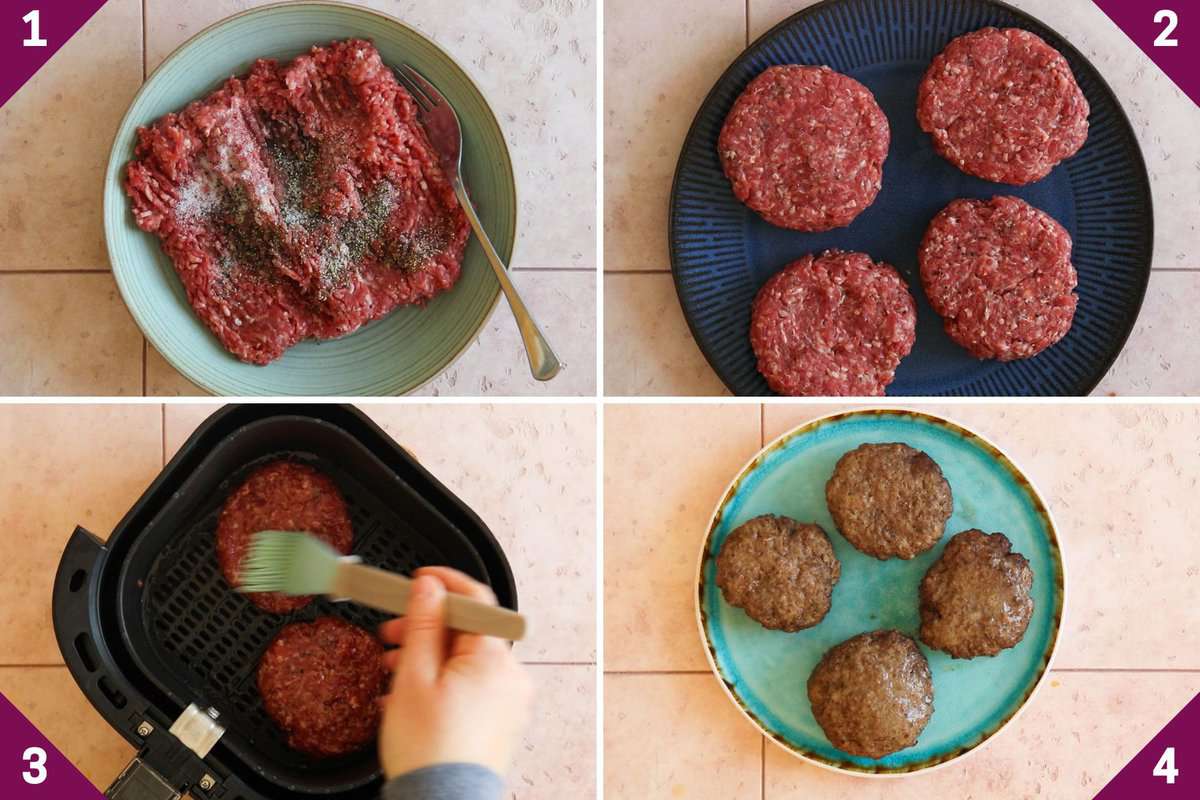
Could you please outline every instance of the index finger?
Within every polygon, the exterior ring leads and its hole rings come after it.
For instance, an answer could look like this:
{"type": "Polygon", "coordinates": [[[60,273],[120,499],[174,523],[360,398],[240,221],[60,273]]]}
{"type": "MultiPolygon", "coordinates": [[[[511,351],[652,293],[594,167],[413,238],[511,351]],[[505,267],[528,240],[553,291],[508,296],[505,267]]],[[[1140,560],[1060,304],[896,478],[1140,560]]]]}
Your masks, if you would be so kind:
{"type": "Polygon", "coordinates": [[[467,596],[477,601],[491,605],[497,605],[497,599],[491,587],[458,570],[444,566],[429,566],[420,568],[415,571],[415,575],[430,575],[439,579],[450,592],[467,596]]]}

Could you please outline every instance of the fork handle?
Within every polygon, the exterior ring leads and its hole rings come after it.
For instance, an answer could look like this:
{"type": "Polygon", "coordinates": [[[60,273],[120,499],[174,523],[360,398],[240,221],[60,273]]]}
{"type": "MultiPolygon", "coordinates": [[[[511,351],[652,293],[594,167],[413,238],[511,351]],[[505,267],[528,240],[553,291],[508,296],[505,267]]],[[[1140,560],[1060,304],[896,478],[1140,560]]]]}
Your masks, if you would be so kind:
{"type": "Polygon", "coordinates": [[[562,365],[522,300],[516,288],[511,281],[506,268],[485,231],[465,190],[461,177],[456,177],[454,184],[455,193],[482,248],[498,280],[515,318],[525,347],[532,375],[538,381],[549,381],[558,374],[562,365]]]}
{"type": "MultiPolygon", "coordinates": [[[[340,562],[329,595],[349,599],[378,610],[403,616],[407,611],[412,581],[404,576],[361,564],[340,562]]],[[[526,619],[512,610],[475,601],[463,595],[447,593],[445,603],[445,620],[447,627],[458,631],[518,641],[524,637],[526,630],[526,619]]]]}

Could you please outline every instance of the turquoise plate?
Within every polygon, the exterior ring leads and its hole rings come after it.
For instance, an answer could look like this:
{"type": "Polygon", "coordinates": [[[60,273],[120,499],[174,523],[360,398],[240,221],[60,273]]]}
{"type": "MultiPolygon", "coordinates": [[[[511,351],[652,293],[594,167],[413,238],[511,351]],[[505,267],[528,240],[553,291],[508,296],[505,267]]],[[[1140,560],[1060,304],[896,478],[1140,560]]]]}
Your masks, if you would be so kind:
{"type": "Polygon", "coordinates": [[[892,775],[910,773],[942,764],[969,752],[1004,726],[1027,702],[1048,670],[1060,629],[1065,590],[1063,563],[1052,517],[1035,488],[1013,463],[990,443],[958,425],[923,413],[889,410],[865,410],[834,415],[810,422],[768,444],[737,476],[716,509],[701,554],[698,579],[698,619],[711,666],[735,705],[764,733],[788,751],[825,767],[862,774],[892,775]],[[853,756],[833,747],[813,717],[806,691],[807,676],[830,647],[856,634],[880,628],[894,628],[916,638],[919,627],[917,587],[926,570],[937,559],[950,535],[971,528],[1004,532],[1033,568],[1035,612],[1022,642],[995,657],[958,660],[921,645],[932,669],[935,712],[915,745],[877,760],[853,756]],[[954,494],[954,511],[942,540],[934,549],[911,560],[879,561],[856,550],[837,531],[825,505],[824,487],[842,453],[865,443],[903,442],[926,452],[941,466],[954,494]],[[795,634],[767,630],[725,602],[715,583],[715,557],[728,533],[744,521],[767,512],[818,523],[829,533],[843,572],[833,592],[831,611],[820,624],[795,634]]]}
{"type": "Polygon", "coordinates": [[[464,131],[463,175],[486,230],[507,264],[515,241],[517,204],[511,162],[501,129],[480,91],[461,68],[429,39],[393,18],[361,7],[325,2],[304,2],[262,7],[229,17],[189,39],[153,72],[133,101],[118,130],[107,167],[104,192],[104,223],[110,262],[124,301],[149,342],[180,372],[200,386],[218,394],[340,396],[397,394],[411,391],[444,371],[478,334],[496,304],[500,288],[477,242],[471,237],[458,285],[423,308],[404,307],[346,337],[326,342],[304,341],[265,368],[243,363],[225,351],[188,306],[182,285],[155,237],[136,228],[122,185],[124,166],[133,155],[136,129],[209,93],[230,76],[245,73],[257,57],[288,60],[316,45],[350,37],[372,39],[387,65],[411,64],[437,86],[455,107],[464,131]]]}

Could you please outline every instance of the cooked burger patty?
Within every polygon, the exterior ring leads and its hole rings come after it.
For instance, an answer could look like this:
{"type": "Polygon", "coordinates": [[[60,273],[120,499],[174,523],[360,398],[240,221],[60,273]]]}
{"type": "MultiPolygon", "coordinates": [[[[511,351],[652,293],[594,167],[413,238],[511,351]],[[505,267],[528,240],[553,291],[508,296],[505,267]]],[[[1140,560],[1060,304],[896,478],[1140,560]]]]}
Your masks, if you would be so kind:
{"type": "Polygon", "coordinates": [[[793,632],[816,625],[825,617],[831,607],[831,593],[840,576],[840,566],[827,535],[818,525],[801,523],[784,516],[762,515],[745,522],[727,536],[717,557],[716,581],[728,603],[740,608],[766,628],[793,632]]]}
{"type": "Polygon", "coordinates": [[[894,630],[880,630],[855,636],[835,646],[825,653],[808,680],[807,689],[814,716],[833,746],[852,755],[876,759],[914,745],[933,712],[933,689],[930,669],[926,658],[912,639],[894,630]]]}
{"type": "Polygon", "coordinates": [[[953,511],[953,500],[950,487],[936,462],[925,453],[902,443],[863,444],[841,456],[826,487],[827,505],[838,529],[845,538],[860,551],[882,560],[895,557],[909,559],[933,547],[943,534],[946,523],[953,511]]]}
{"type": "MultiPolygon", "coordinates": [[[[309,465],[282,460],[269,463],[254,470],[227,499],[220,514],[216,535],[216,547],[219,564],[225,579],[233,586],[238,586],[242,561],[248,553],[253,534],[266,530],[303,531],[318,537],[343,554],[349,553],[352,544],[353,530],[344,499],[332,479],[309,465]]],[[[310,602],[310,596],[292,596],[279,593],[249,593],[245,597],[267,612],[282,614],[297,610],[310,602]]]]}
{"type": "Polygon", "coordinates": [[[916,116],[922,129],[931,134],[936,151],[966,173],[988,180],[1020,185],[1044,178],[1057,163],[1075,154],[1087,139],[1089,106],[1064,57],[1035,34],[1019,29],[985,28],[953,39],[931,63],[919,87],[916,116]]]}
{"type": "Polygon", "coordinates": [[[881,186],[882,166],[888,152],[890,136],[888,121],[869,90],[857,81],[825,67],[787,65],[770,67],[755,78],[735,101],[718,137],[718,153],[737,198],[774,225],[804,231],[822,231],[847,225],[873,202],[881,186]]]}
{"type": "Polygon", "coordinates": [[[956,658],[997,655],[1003,649],[1015,646],[1023,637],[1032,616],[1034,605],[1031,595],[1033,575],[1026,558],[1020,554],[1011,552],[1011,543],[1003,533],[988,534],[973,529],[954,535],[947,544],[940,558],[928,570],[920,585],[921,640],[931,647],[944,651],[956,658]]]}
{"type": "Polygon", "coordinates": [[[757,367],[773,391],[785,395],[838,396],[881,395],[894,378],[896,366],[911,350],[915,340],[916,306],[905,281],[891,265],[873,262],[866,254],[829,250],[816,257],[807,255],[781,269],[760,288],[751,310],[750,342],[757,358],[757,367]]]}
{"type": "Polygon", "coordinates": [[[919,252],[921,279],[933,309],[942,316],[946,333],[978,358],[994,358],[1004,361],[1031,357],[1065,337],[1071,326],[1077,304],[1077,273],[1070,259],[1072,243],[1068,232],[1051,217],[1016,197],[999,196],[989,200],[955,199],[930,222],[919,252]]]}
{"type": "Polygon", "coordinates": [[[297,622],[283,628],[270,644],[258,665],[258,690],[263,700],[263,709],[287,733],[288,745],[312,756],[323,757],[343,755],[358,749],[372,740],[379,729],[379,699],[386,689],[388,673],[383,664],[383,645],[367,631],[335,617],[321,617],[312,622],[297,622]]]}

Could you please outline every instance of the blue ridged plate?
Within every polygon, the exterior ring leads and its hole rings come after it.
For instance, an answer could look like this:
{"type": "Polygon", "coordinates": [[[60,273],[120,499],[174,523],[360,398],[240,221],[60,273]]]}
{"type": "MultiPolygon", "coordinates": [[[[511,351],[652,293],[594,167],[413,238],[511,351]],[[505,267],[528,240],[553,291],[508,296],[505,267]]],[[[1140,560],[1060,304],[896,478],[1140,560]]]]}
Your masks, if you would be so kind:
{"type": "Polygon", "coordinates": [[[715,510],[700,554],[697,583],[697,617],[710,666],[739,710],[766,735],[789,752],[825,767],[861,774],[898,775],[933,768],[966,754],[995,734],[1027,704],[1049,668],[1060,630],[1066,589],[1062,557],[1050,511],[1023,473],[995,446],[959,425],[931,415],[895,410],[862,410],[828,416],[805,424],[770,443],[736,476],[715,510]],[[813,716],[805,687],[812,669],[829,648],[857,634],[890,627],[917,639],[920,625],[918,585],[953,534],[972,528],[1006,534],[1016,551],[1027,557],[1033,576],[1034,612],[1021,642],[993,657],[957,659],[919,644],[931,667],[935,710],[915,745],[878,759],[855,757],[833,747],[813,716]],[[881,561],[859,552],[838,532],[826,507],[824,488],[842,454],[866,443],[902,442],[925,452],[939,464],[953,492],[954,509],[943,537],[933,549],[910,560],[881,561]],[[715,558],[729,533],[745,521],[768,512],[819,524],[828,534],[842,569],[827,616],[817,625],[796,633],[767,630],[725,601],[715,582],[715,558]]]}
{"type": "Polygon", "coordinates": [[[772,395],[758,371],[748,337],[751,303],[758,289],[772,274],[802,255],[832,248],[864,252],[899,269],[909,282],[919,310],[914,350],[899,365],[889,395],[1086,395],[1111,367],[1133,327],[1149,277],[1153,237],[1151,195],[1145,166],[1131,124],[1099,72],[1066,40],[1030,16],[992,0],[828,0],[792,16],[757,40],[726,70],[702,104],[684,144],[672,189],[669,232],[672,266],[679,299],[695,339],[717,374],[736,395],[772,395]],[[789,63],[825,65],[854,77],[872,91],[891,124],[891,142],[878,199],[847,227],[820,233],[804,233],[771,226],[735,198],[717,155],[717,136],[734,101],[752,79],[769,66],[789,63]],[[917,256],[919,242],[931,218],[955,197],[988,198],[1000,194],[1016,195],[1058,219],[1074,239],[1073,259],[1079,274],[1079,304],[1072,329],[1063,340],[1034,358],[1007,363],[975,359],[945,334],[920,285],[917,256]],[[916,120],[916,89],[930,61],[953,37],[987,26],[1024,28],[1038,35],[1065,56],[1090,105],[1090,133],[1083,148],[1039,182],[1019,187],[969,177],[937,154],[916,120]]]}

